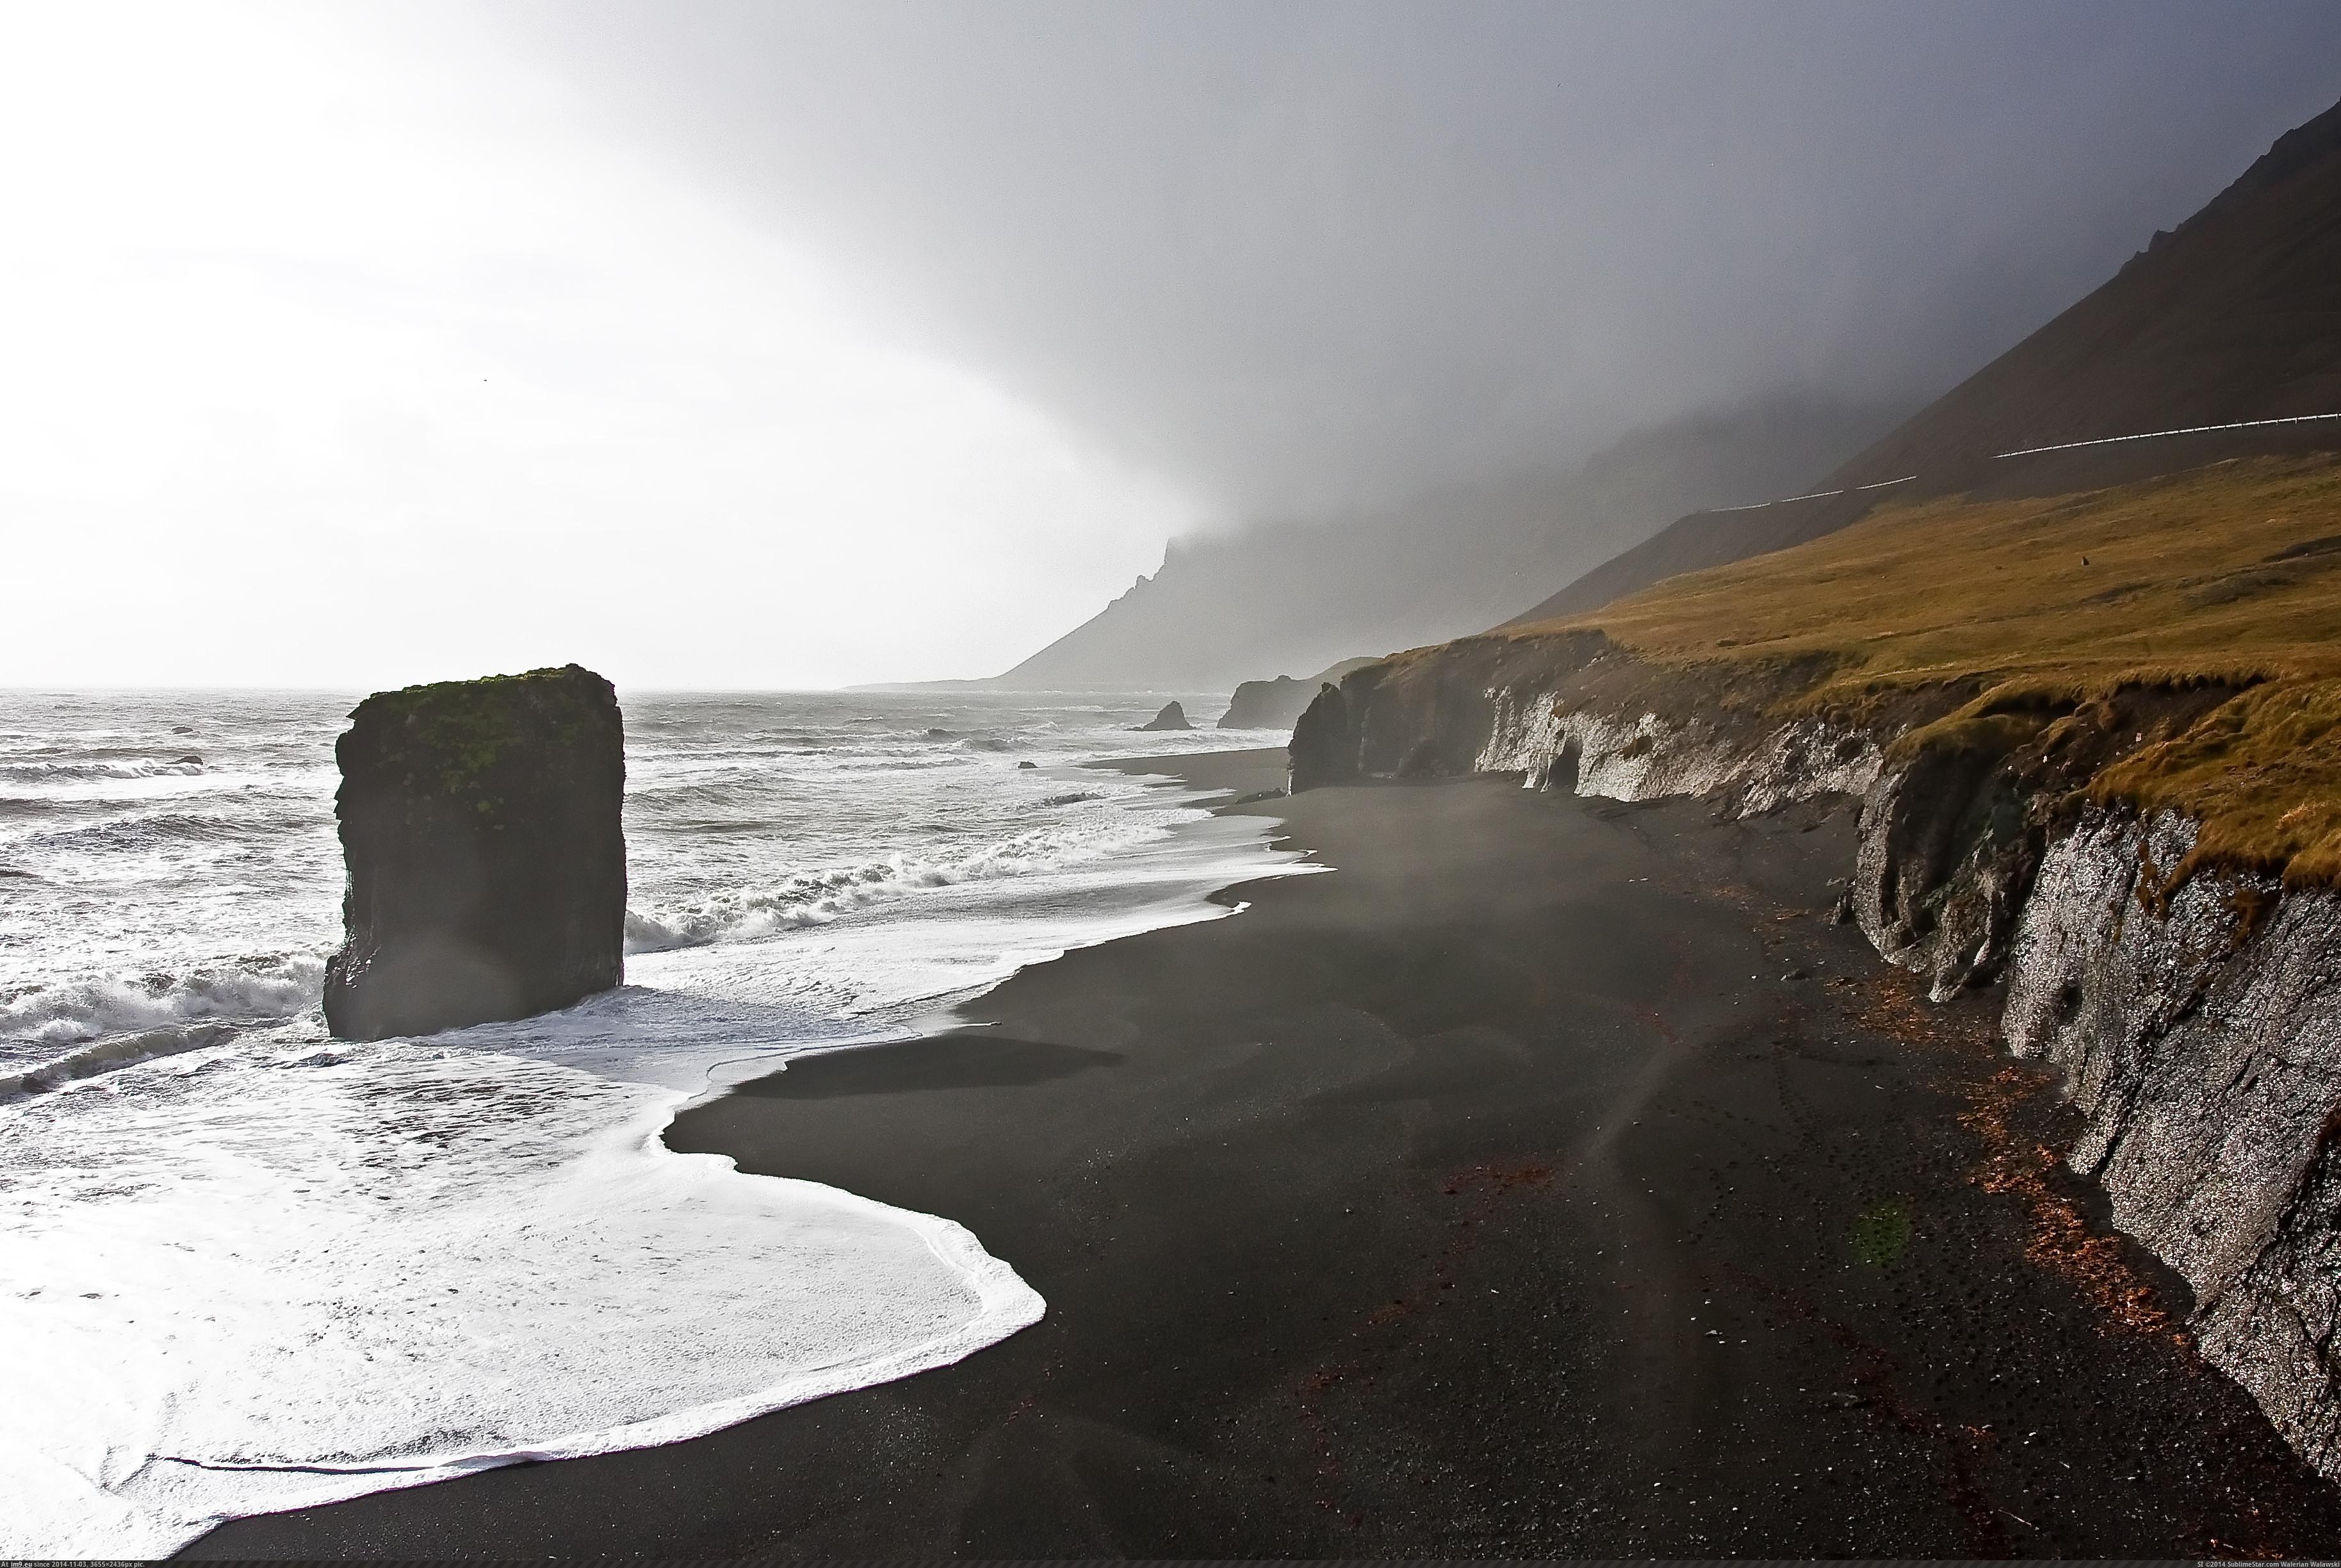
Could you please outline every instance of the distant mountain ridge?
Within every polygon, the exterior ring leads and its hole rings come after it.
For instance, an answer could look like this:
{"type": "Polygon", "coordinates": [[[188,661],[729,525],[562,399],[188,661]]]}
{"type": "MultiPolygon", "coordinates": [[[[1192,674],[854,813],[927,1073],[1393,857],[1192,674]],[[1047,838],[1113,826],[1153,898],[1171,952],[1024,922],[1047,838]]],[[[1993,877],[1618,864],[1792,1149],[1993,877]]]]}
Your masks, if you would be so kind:
{"type": "Polygon", "coordinates": [[[1174,542],[1157,573],[1142,577],[1098,614],[985,685],[1001,690],[1226,690],[1244,680],[1320,668],[1342,657],[1421,644],[1476,629],[1516,608],[1536,584],[1565,582],[1692,506],[1738,504],[1775,494],[1888,427],[1893,411],[1785,398],[1748,409],[1681,420],[1624,440],[1576,467],[1444,492],[1371,515],[1262,525],[1235,535],[1174,542]]]}
{"type": "Polygon", "coordinates": [[[1664,578],[1798,544],[1848,525],[1886,498],[1957,493],[2007,495],[2099,487],[2239,455],[2341,446],[2341,421],[2176,436],[2007,458],[1999,454],[2135,434],[2341,411],[2341,103],[2286,135],[2236,181],[2174,230],[2159,233],[2107,282],[1820,481],[1793,489],[1847,492],[1745,512],[1692,514],[1598,567],[1506,624],[1519,624],[1589,611],[1664,578]]]}

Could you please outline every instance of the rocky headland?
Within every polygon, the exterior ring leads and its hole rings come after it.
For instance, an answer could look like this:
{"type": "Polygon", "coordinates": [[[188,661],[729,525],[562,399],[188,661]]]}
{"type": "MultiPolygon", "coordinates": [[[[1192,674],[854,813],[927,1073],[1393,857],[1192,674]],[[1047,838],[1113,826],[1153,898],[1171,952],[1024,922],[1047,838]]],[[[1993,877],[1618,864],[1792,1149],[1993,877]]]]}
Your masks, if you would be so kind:
{"type": "Polygon", "coordinates": [[[2341,1316],[2341,460],[2264,458],[2116,490],[2029,502],[1950,501],[1890,511],[1811,545],[1668,582],[1594,614],[1420,649],[1353,673],[1304,714],[1290,750],[1294,790],[1346,780],[1517,774],[1528,787],[1629,800],[1701,795],[1728,817],[1829,799],[1858,808],[1858,834],[1839,910],[1885,958],[1921,975],[1938,1002],[1980,990],[2001,996],[1999,1033],[2010,1052],[2056,1065],[2082,1123],[2066,1159],[2104,1190],[2113,1223],[2167,1263],[2193,1293],[2189,1326],[2203,1355],[2243,1384],[2305,1458],[2341,1480],[2341,1374],[2332,1344],[2341,1316]]]}
{"type": "Polygon", "coordinates": [[[1376,661],[1369,656],[1344,660],[1310,677],[1300,678],[1280,675],[1269,680],[1241,682],[1234,690],[1228,708],[1216,725],[1222,729],[1291,729],[1324,684],[1337,683],[1351,671],[1376,661]]]}
{"type": "Polygon", "coordinates": [[[1232,694],[1229,708],[1218,722],[1218,728],[1289,728],[1306,709],[1322,683],[1306,682],[1280,674],[1271,680],[1241,682],[1232,694]]]}
{"type": "Polygon", "coordinates": [[[574,664],[521,674],[424,685],[371,695],[356,708],[335,749],[343,777],[335,805],[347,870],[344,944],[327,964],[324,1006],[334,1036],[367,1040],[515,1018],[565,1006],[621,982],[627,866],[620,818],[624,774],[622,719],[610,682],[574,664]]]}

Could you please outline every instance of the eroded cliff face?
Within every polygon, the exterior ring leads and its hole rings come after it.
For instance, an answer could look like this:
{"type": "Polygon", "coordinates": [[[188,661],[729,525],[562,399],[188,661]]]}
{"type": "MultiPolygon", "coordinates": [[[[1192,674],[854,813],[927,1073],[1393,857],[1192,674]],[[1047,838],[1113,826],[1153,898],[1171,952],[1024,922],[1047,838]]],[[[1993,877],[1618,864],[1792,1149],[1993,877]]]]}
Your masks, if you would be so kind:
{"type": "Polygon", "coordinates": [[[2086,1124],[2069,1160],[2105,1188],[2116,1223],[2177,1270],[2196,1294],[2194,1323],[2203,1353],[2248,1389],[2295,1446],[2328,1474],[2341,1476],[2341,1408],[2333,1340],[2341,1310],[2341,901],[2326,893],[2287,893],[2268,879],[2211,874],[2167,888],[2163,879],[2193,844],[2192,824],[2167,813],[2147,821],[2097,810],[2048,849],[2016,937],[2003,1029],[2011,1050],[2058,1064],[2086,1124]]]}
{"type": "Polygon", "coordinates": [[[2236,687],[2206,683],[2173,690],[2138,689],[2085,703],[1981,699],[1888,740],[1881,770],[1863,796],[1858,853],[1848,908],[1881,955],[1928,977],[1936,1001],[1999,978],[2043,855],[2074,825],[2085,786],[2109,763],[2167,739],[2236,694],[2236,687]]]}
{"type": "Polygon", "coordinates": [[[2341,898],[2235,873],[2170,878],[2195,842],[2187,820],[2089,804],[2081,787],[2108,764],[2180,731],[2236,691],[2215,684],[2131,691],[2092,702],[1994,701],[1967,689],[1922,694],[1864,724],[1767,716],[1798,672],[1725,678],[1649,666],[1593,633],[1529,645],[1485,639],[1359,671],[1313,709],[1308,768],[1296,738],[1294,787],[1366,777],[1518,774],[1527,786],[1627,800],[1695,794],[1738,815],[1828,794],[1858,800],[1860,830],[1844,909],[1885,958],[1926,975],[1936,997],[2006,982],[2003,1033],[2011,1051],[2056,1064],[2085,1123],[2069,1163],[2104,1186],[2115,1223],[2170,1264],[2195,1292],[2192,1326],[2205,1357],[2234,1376],[2309,1461],[2341,1480],[2341,898]]]}

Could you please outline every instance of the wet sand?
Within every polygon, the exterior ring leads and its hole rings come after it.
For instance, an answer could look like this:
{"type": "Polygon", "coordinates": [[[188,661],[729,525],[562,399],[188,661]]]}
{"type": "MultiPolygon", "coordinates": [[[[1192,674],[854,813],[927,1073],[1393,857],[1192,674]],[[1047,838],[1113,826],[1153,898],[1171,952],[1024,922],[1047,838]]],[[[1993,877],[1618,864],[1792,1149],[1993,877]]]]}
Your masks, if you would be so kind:
{"type": "MultiPolygon", "coordinates": [[[[1748,824],[1718,824],[1700,803],[1623,806],[1478,783],[1335,789],[1256,804],[1339,873],[1249,884],[1222,894],[1241,915],[1084,949],[1016,975],[937,1038],[809,1060],[684,1115],[669,1142],[961,1220],[1048,1299],[1043,1323],[951,1368],[790,1410],[677,1446],[511,1470],[222,1528],[191,1555],[726,1554],[1092,1556],[2341,1555],[2341,1494],[2300,1465],[2242,1393],[2186,1345],[2181,1287],[2097,1223],[2090,1193],[2048,1159],[2064,1125],[2049,1081],[1996,1051],[1990,998],[1936,1008],[1828,914],[1852,854],[1850,809],[1798,808],[1748,824]]],[[[1282,754],[1260,751],[1157,764],[1241,797],[1275,785],[1282,754]]]]}

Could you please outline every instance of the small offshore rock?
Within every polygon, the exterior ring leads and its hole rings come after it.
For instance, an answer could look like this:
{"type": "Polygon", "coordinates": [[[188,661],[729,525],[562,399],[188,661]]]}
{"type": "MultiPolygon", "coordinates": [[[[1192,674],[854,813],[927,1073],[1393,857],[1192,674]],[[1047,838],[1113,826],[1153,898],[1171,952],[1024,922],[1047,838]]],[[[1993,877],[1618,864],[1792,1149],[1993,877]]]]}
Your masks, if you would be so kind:
{"type": "Polygon", "coordinates": [[[1037,764],[1028,760],[1017,762],[1016,766],[1019,770],[1029,770],[1037,768],[1037,764]]]}
{"type": "Polygon", "coordinates": [[[624,768],[622,719],[610,682],[575,664],[515,675],[418,686],[367,697],[335,746],[343,778],[335,806],[347,871],[344,945],[328,961],[323,1005],[333,1034],[348,1040],[423,1034],[554,1010],[621,983],[627,877],[621,815],[624,768]]]}
{"type": "Polygon", "coordinates": [[[1133,729],[1138,732],[1173,731],[1189,731],[1194,728],[1185,714],[1180,703],[1175,700],[1165,704],[1151,721],[1133,729]]]}
{"type": "Polygon", "coordinates": [[[188,754],[176,758],[174,765],[191,765],[203,766],[203,759],[199,754],[188,754]]]}

